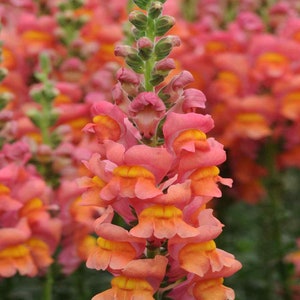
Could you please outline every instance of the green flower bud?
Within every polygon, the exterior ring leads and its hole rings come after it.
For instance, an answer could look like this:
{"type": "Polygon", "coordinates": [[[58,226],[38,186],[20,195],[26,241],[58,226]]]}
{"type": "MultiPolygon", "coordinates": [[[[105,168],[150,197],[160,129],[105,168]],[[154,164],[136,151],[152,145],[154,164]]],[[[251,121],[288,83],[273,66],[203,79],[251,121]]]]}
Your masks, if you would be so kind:
{"type": "Polygon", "coordinates": [[[154,19],[158,18],[161,14],[163,7],[162,3],[158,1],[156,1],[152,3],[148,13],[148,16],[153,19],[154,19]]]}
{"type": "Polygon", "coordinates": [[[134,3],[140,8],[146,10],[148,5],[150,1],[148,0],[133,0],[134,3]]]}
{"type": "Polygon", "coordinates": [[[155,35],[158,36],[162,36],[173,27],[175,23],[175,19],[173,17],[169,16],[162,16],[158,18],[155,23],[155,35]]]}
{"type": "Polygon", "coordinates": [[[43,73],[48,74],[50,73],[52,68],[51,69],[51,65],[49,57],[46,53],[42,53],[39,58],[39,63],[43,73]]]}
{"type": "Polygon", "coordinates": [[[125,59],[126,62],[128,66],[129,66],[137,73],[143,73],[144,69],[144,62],[142,58],[137,54],[129,54],[125,59]]]}
{"type": "Polygon", "coordinates": [[[140,11],[134,10],[136,11],[132,11],[129,15],[129,20],[138,30],[143,31],[146,29],[148,20],[147,16],[142,12],[140,11]]]}
{"type": "Polygon", "coordinates": [[[174,47],[179,46],[180,44],[180,40],[178,36],[168,36],[159,40],[155,46],[154,51],[157,60],[160,60],[168,56],[174,47]]]}
{"type": "Polygon", "coordinates": [[[150,83],[154,86],[155,86],[164,81],[165,78],[166,77],[160,74],[152,74],[150,81],[150,83]]]}
{"type": "Polygon", "coordinates": [[[36,127],[40,128],[41,122],[42,124],[43,117],[41,115],[40,111],[39,111],[36,109],[31,109],[26,112],[27,115],[36,127]]]}
{"type": "Polygon", "coordinates": [[[6,68],[1,67],[0,70],[0,82],[7,76],[8,72],[6,68]]]}
{"type": "Polygon", "coordinates": [[[144,60],[148,60],[151,57],[153,49],[153,45],[152,41],[149,38],[145,37],[141,37],[137,42],[137,46],[139,50],[139,54],[144,60]]]}
{"type": "Polygon", "coordinates": [[[30,92],[30,95],[33,100],[38,103],[43,103],[44,101],[48,101],[46,102],[51,103],[58,94],[58,90],[51,86],[49,87],[36,87],[32,88],[30,92]]]}
{"type": "Polygon", "coordinates": [[[126,63],[137,73],[143,73],[144,67],[144,62],[140,55],[138,53],[137,49],[127,45],[117,45],[114,52],[116,56],[120,56],[125,58],[126,63]]]}
{"type": "Polygon", "coordinates": [[[14,97],[13,94],[12,94],[8,92],[3,92],[1,93],[0,94],[0,110],[2,110],[13,98],[14,97]]]}
{"type": "Polygon", "coordinates": [[[142,37],[145,37],[145,31],[138,30],[135,26],[133,29],[132,27],[132,34],[134,38],[136,41],[142,37]]]}

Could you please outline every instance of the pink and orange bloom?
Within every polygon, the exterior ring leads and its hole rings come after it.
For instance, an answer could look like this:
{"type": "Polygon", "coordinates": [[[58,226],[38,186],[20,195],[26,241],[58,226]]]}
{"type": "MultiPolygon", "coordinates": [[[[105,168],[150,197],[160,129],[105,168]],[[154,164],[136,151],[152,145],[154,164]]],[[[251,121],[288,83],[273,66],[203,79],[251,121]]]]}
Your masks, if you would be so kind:
{"type": "MultiPolygon", "coordinates": [[[[178,37],[172,36],[156,40],[145,32],[143,20],[152,18],[157,23],[161,15],[160,7],[154,15],[143,1],[136,1],[137,6],[143,10],[131,15],[129,20],[142,37],[137,37],[137,49],[128,45],[117,46],[115,54],[124,58],[132,70],[123,67],[117,74],[118,82],[113,90],[113,102],[100,99],[92,105],[93,120],[83,128],[86,134],[94,136],[98,143],[98,148],[90,158],[84,162],[90,174],[78,180],[83,189],[82,204],[97,207],[103,211],[103,215],[96,220],[94,225],[97,241],[87,260],[87,267],[99,270],[108,270],[114,277],[111,282],[112,288],[95,296],[93,300],[118,298],[127,299],[154,299],[155,295],[174,295],[172,291],[180,291],[192,299],[224,299],[228,297],[234,300],[234,292],[223,285],[223,278],[231,275],[241,268],[241,264],[230,254],[216,247],[214,240],[221,232],[223,226],[206,206],[214,197],[221,197],[220,184],[231,186],[233,180],[220,177],[218,165],[225,161],[226,157],[223,145],[208,135],[215,125],[211,116],[199,113],[205,108],[206,99],[203,93],[195,89],[185,89],[193,80],[192,74],[184,71],[170,78],[165,78],[174,67],[173,61],[166,61],[169,52],[180,44],[178,37]],[[125,223],[126,230],[112,220],[116,212],[125,223]],[[150,65],[154,70],[151,75],[147,70],[150,65]],[[138,22],[135,18],[141,18],[138,22]]],[[[168,29],[161,29],[165,34],[168,29]]]]}

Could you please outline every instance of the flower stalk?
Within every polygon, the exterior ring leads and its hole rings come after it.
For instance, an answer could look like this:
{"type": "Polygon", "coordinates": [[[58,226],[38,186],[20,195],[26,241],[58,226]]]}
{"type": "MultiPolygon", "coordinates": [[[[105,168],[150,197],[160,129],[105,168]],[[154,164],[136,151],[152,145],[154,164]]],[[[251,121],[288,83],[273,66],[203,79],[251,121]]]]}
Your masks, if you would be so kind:
{"type": "Polygon", "coordinates": [[[285,220],[285,208],[282,200],[284,196],[283,186],[280,173],[276,164],[276,158],[278,154],[278,145],[269,139],[266,143],[265,148],[264,160],[268,171],[268,177],[265,183],[267,193],[264,205],[267,209],[265,216],[269,218],[270,236],[269,244],[273,245],[271,250],[273,250],[271,256],[274,260],[280,282],[280,288],[279,293],[283,300],[292,300],[292,292],[291,283],[292,283],[288,266],[284,261],[286,254],[285,244],[283,240],[283,231],[285,220]]]}
{"type": "Polygon", "coordinates": [[[173,300],[190,298],[197,299],[207,298],[216,293],[225,299],[234,300],[234,291],[223,285],[223,277],[233,275],[242,265],[231,255],[216,248],[214,240],[221,232],[222,225],[205,206],[212,198],[222,196],[217,183],[231,186],[231,179],[220,177],[217,165],[223,162],[226,158],[222,145],[205,134],[213,128],[213,121],[210,116],[196,113],[197,108],[204,107],[205,97],[201,92],[184,88],[194,80],[191,72],[183,71],[169,80],[167,76],[171,70],[175,68],[175,61],[168,57],[173,49],[181,44],[178,36],[165,35],[175,24],[174,18],[162,15],[163,1],[134,0],[139,9],[130,13],[129,17],[135,42],[131,45],[117,45],[114,55],[123,57],[129,68],[121,68],[117,73],[118,82],[113,89],[113,103],[102,101],[95,103],[92,108],[93,122],[87,124],[83,130],[96,136],[100,149],[100,153],[95,152],[85,164],[93,177],[83,179],[85,190],[82,197],[88,203],[93,203],[105,210],[104,214],[95,221],[95,231],[98,236],[97,243],[87,259],[87,267],[99,270],[109,270],[115,277],[111,280],[112,288],[95,296],[93,300],[111,299],[163,299],[168,296],[173,300]],[[127,226],[120,226],[115,217],[117,213],[127,226]],[[210,288],[207,292],[207,284],[210,288]]]}

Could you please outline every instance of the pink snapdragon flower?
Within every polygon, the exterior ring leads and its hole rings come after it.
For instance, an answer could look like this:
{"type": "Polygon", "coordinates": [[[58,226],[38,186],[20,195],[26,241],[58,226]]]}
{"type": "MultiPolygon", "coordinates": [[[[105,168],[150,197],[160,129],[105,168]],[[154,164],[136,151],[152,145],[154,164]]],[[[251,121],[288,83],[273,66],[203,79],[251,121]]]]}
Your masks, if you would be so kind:
{"type": "Polygon", "coordinates": [[[163,102],[155,93],[149,92],[143,92],[133,99],[128,108],[129,112],[129,116],[131,116],[133,120],[140,132],[142,136],[148,139],[152,137],[157,130],[157,127],[162,118],[164,117],[166,110],[165,106],[163,102]]]}

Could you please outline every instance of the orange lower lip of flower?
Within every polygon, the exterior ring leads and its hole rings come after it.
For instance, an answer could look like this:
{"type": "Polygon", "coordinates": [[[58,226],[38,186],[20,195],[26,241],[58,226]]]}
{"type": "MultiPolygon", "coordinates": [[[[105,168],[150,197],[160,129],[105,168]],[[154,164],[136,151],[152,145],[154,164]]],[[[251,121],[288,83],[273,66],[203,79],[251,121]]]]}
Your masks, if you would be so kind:
{"type": "Polygon", "coordinates": [[[207,280],[201,281],[196,283],[195,288],[196,289],[200,290],[204,290],[211,287],[218,285],[222,285],[224,281],[224,278],[218,278],[216,279],[207,280]]]}
{"type": "Polygon", "coordinates": [[[205,178],[212,178],[218,176],[220,172],[219,168],[215,166],[211,166],[211,167],[200,168],[195,171],[191,174],[190,179],[194,181],[198,181],[205,178]]]}
{"type": "Polygon", "coordinates": [[[295,102],[299,101],[300,97],[300,91],[296,91],[298,92],[294,92],[286,95],[283,100],[286,101],[291,102],[289,101],[293,102],[295,101],[295,102]]]}
{"type": "Polygon", "coordinates": [[[258,63],[267,63],[279,65],[284,65],[288,63],[288,59],[285,56],[275,52],[268,52],[259,56],[258,61],[258,63]]]}
{"type": "Polygon", "coordinates": [[[6,68],[11,69],[15,67],[16,65],[16,60],[12,52],[13,51],[8,50],[7,48],[3,47],[2,50],[2,60],[1,65],[6,68]]]}
{"type": "Polygon", "coordinates": [[[48,250],[49,247],[48,246],[45,242],[39,239],[35,238],[33,238],[29,239],[26,243],[26,245],[27,245],[31,248],[38,248],[46,250],[48,250]]]}
{"type": "Polygon", "coordinates": [[[12,93],[12,92],[9,88],[4,85],[0,85],[0,91],[1,95],[3,93],[12,93]]]}
{"type": "Polygon", "coordinates": [[[14,245],[16,246],[11,246],[4,249],[0,251],[0,259],[11,258],[18,258],[26,256],[29,254],[29,250],[27,246],[23,245],[14,245]]]}
{"type": "Polygon", "coordinates": [[[89,120],[88,118],[81,117],[83,118],[77,118],[67,122],[73,129],[79,129],[81,130],[84,126],[86,124],[90,121],[89,120]]]}
{"type": "Polygon", "coordinates": [[[148,291],[152,292],[153,290],[152,286],[145,280],[138,278],[129,278],[124,276],[120,276],[112,279],[111,283],[112,285],[112,287],[117,287],[118,289],[131,291],[135,290],[139,290],[148,291]]]}
{"type": "Polygon", "coordinates": [[[116,141],[120,138],[121,134],[121,129],[119,125],[115,120],[108,116],[104,115],[98,115],[93,118],[93,122],[97,127],[96,126],[96,131],[97,135],[100,140],[110,139],[111,140],[116,141]]]}
{"type": "Polygon", "coordinates": [[[237,93],[240,88],[241,83],[237,75],[231,72],[227,71],[223,71],[218,74],[217,83],[221,89],[222,93],[229,95],[233,95],[237,93]]]}
{"type": "Polygon", "coordinates": [[[87,260],[89,254],[94,247],[96,243],[96,238],[90,235],[88,235],[78,242],[77,246],[77,250],[79,257],[83,259],[83,260],[87,260]]]}
{"type": "Polygon", "coordinates": [[[154,181],[155,181],[155,178],[153,174],[145,168],[140,166],[120,166],[116,168],[115,168],[113,172],[114,175],[117,176],[125,178],[139,178],[141,177],[146,179],[150,179],[154,181]]]}
{"type": "Polygon", "coordinates": [[[108,251],[128,252],[134,252],[135,254],[135,250],[131,244],[127,242],[117,242],[108,240],[101,237],[100,236],[97,240],[97,245],[102,249],[108,251]]]}
{"type": "Polygon", "coordinates": [[[257,113],[242,113],[237,115],[237,121],[245,123],[265,123],[265,120],[263,116],[257,113]]]}
{"type": "Polygon", "coordinates": [[[179,152],[184,145],[185,144],[192,141],[199,144],[200,143],[201,144],[204,142],[206,142],[206,134],[200,130],[196,129],[191,129],[181,132],[179,135],[174,141],[173,143],[173,147],[176,153],[179,152]]]}
{"type": "Polygon", "coordinates": [[[146,218],[152,217],[160,219],[170,219],[175,217],[176,218],[181,218],[182,216],[182,211],[174,206],[168,206],[157,205],[147,208],[141,212],[140,217],[143,218],[143,217],[146,218]]]}
{"type": "Polygon", "coordinates": [[[10,189],[6,186],[0,183],[0,195],[2,195],[6,194],[6,195],[10,193],[10,189]]]}
{"type": "Polygon", "coordinates": [[[214,54],[222,52],[226,50],[226,45],[224,43],[217,41],[209,41],[205,46],[205,51],[209,54],[214,54]]]}
{"type": "Polygon", "coordinates": [[[211,241],[200,243],[194,243],[188,244],[181,249],[180,254],[181,256],[182,254],[185,256],[189,255],[193,255],[202,252],[207,252],[212,251],[216,249],[216,245],[214,241],[212,239],[211,241]]]}
{"type": "Polygon", "coordinates": [[[283,99],[282,104],[283,104],[282,111],[282,112],[284,116],[293,120],[299,118],[300,106],[300,91],[298,91],[286,95],[283,99]]]}
{"type": "Polygon", "coordinates": [[[208,300],[212,299],[212,295],[213,295],[213,299],[234,299],[232,298],[231,297],[232,293],[224,286],[223,285],[224,279],[222,278],[216,278],[218,279],[213,279],[201,281],[197,282],[193,288],[193,294],[195,298],[195,299],[208,300]]]}
{"type": "Polygon", "coordinates": [[[59,95],[55,97],[54,101],[54,105],[63,104],[73,103],[72,102],[72,101],[70,97],[66,95],[62,94],[59,94],[59,95]]]}
{"type": "Polygon", "coordinates": [[[53,41],[53,37],[49,34],[44,32],[33,30],[29,30],[25,32],[24,32],[22,36],[22,37],[25,41],[29,43],[33,42],[46,43],[52,43],[53,41]]]}
{"type": "Polygon", "coordinates": [[[29,214],[31,212],[35,210],[39,209],[43,207],[43,203],[41,199],[37,198],[33,198],[24,205],[19,212],[20,217],[21,216],[25,216],[29,214]]]}
{"type": "Polygon", "coordinates": [[[223,82],[223,80],[232,83],[230,84],[234,84],[235,86],[239,85],[239,81],[240,82],[236,74],[233,73],[228,71],[223,71],[218,74],[218,79],[222,80],[223,82]]]}
{"type": "Polygon", "coordinates": [[[94,183],[97,187],[102,188],[106,185],[106,182],[105,182],[100,178],[98,176],[94,176],[92,179],[92,183],[94,183]]]}

